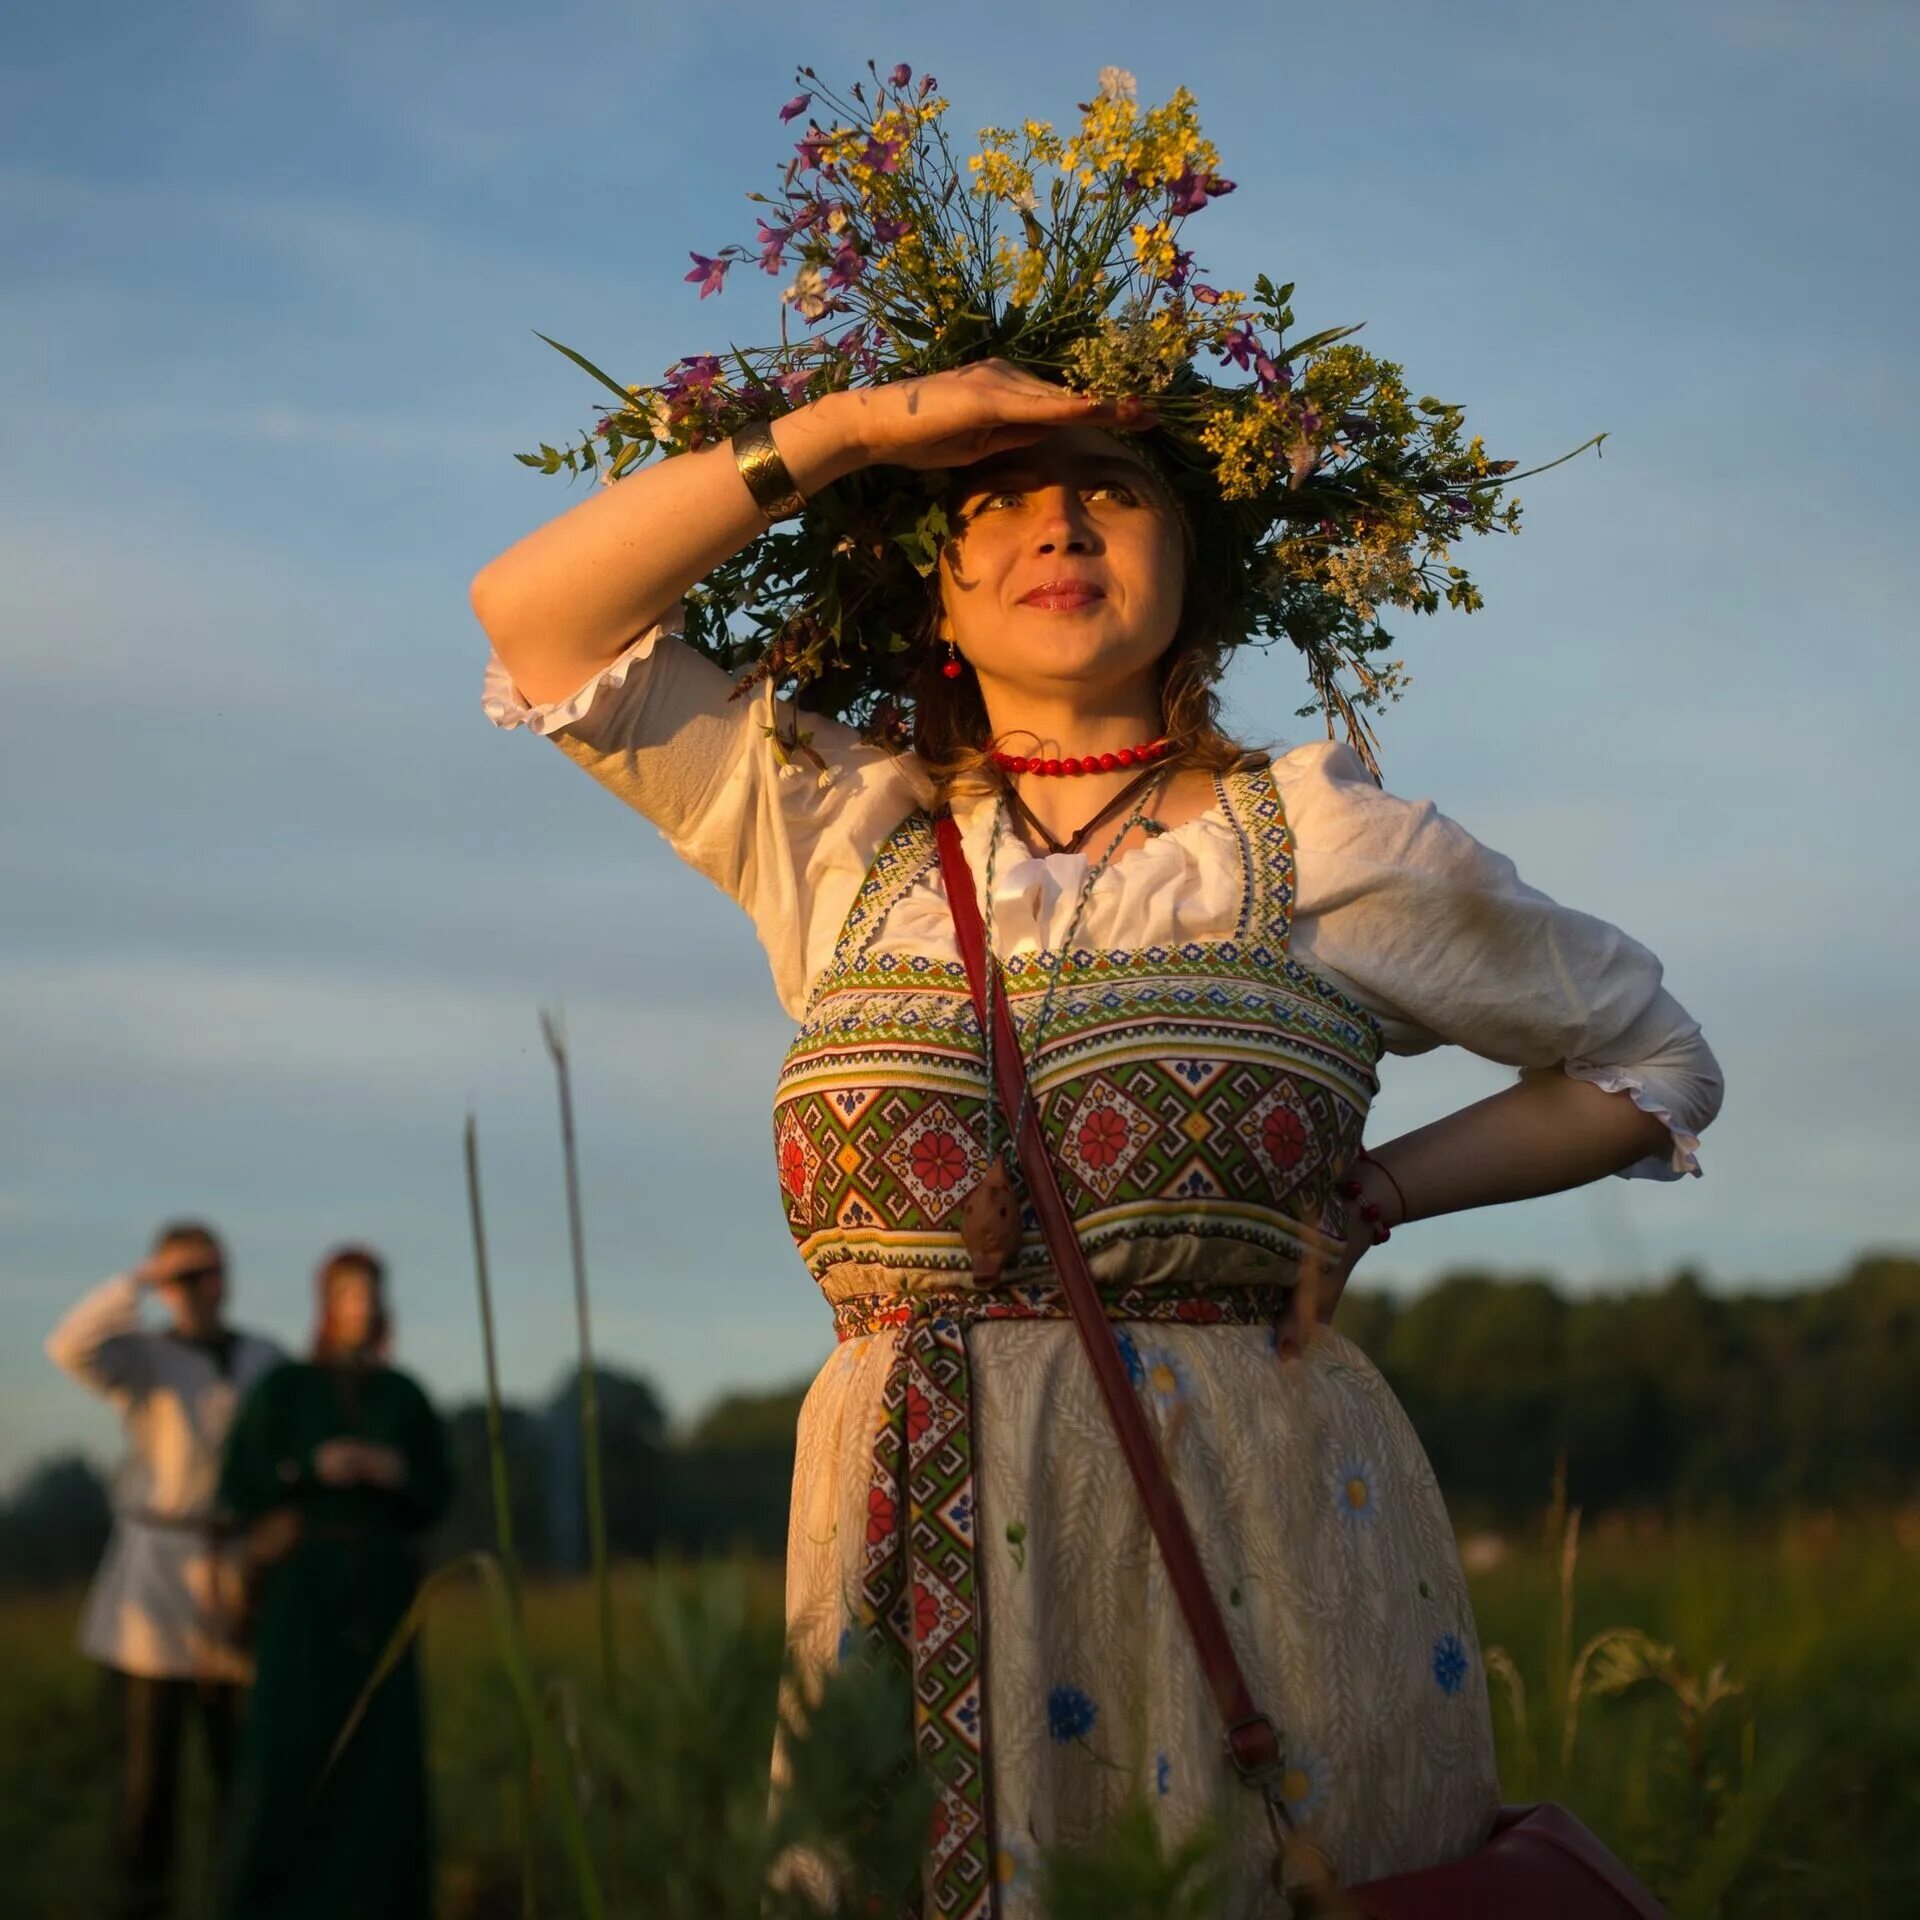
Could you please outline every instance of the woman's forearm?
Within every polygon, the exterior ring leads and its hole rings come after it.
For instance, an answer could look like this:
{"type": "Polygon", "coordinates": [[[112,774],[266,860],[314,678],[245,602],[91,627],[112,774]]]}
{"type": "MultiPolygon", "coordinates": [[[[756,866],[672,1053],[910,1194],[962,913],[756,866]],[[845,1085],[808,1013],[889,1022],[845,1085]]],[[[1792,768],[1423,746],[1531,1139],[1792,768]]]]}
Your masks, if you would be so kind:
{"type": "Polygon", "coordinates": [[[1517,1085],[1369,1151],[1393,1177],[1411,1220],[1538,1196],[1588,1184],[1669,1147],[1669,1129],[1621,1093],[1610,1093],[1555,1068],[1527,1074],[1517,1085]]]}
{"type": "MultiPolygon", "coordinates": [[[[580,502],[516,543],[481,570],[470,587],[473,609],[521,694],[536,703],[565,698],[617,656],[635,636],[664,615],[688,588],[748,544],[766,525],[725,443],[652,464],[580,502]]],[[[860,414],[842,395],[831,395],[782,417],[773,426],[774,440],[798,489],[808,496],[866,463],[854,433],[860,414]]]]}

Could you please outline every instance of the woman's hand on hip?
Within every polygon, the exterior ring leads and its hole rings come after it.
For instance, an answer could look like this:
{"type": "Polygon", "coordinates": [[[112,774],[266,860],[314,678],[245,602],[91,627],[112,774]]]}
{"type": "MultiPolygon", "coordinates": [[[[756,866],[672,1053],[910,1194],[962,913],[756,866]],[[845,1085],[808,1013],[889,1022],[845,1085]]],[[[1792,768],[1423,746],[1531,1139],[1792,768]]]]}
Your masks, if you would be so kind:
{"type": "Polygon", "coordinates": [[[1303,1261],[1301,1277],[1278,1324],[1282,1358],[1290,1357],[1331,1322],[1355,1266],[1376,1243],[1376,1224],[1365,1209],[1376,1208],[1380,1219],[1390,1228],[1401,1223],[1399,1191],[1375,1161],[1363,1158],[1356,1161],[1340,1180],[1357,1184],[1360,1194],[1346,1202],[1346,1236],[1339,1255],[1324,1262],[1303,1261]]]}

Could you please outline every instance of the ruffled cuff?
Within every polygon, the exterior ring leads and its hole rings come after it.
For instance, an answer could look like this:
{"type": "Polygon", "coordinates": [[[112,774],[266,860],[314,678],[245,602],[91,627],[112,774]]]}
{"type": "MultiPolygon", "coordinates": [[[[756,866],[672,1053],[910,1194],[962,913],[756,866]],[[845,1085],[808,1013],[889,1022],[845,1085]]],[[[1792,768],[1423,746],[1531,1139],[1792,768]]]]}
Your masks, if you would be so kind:
{"type": "Polygon", "coordinates": [[[1702,1173],[1698,1155],[1699,1135],[1682,1127],[1669,1107],[1662,1104],[1660,1098],[1631,1067],[1600,1064],[1582,1060],[1565,1061],[1563,1070],[1572,1077],[1591,1083],[1606,1092],[1627,1094],[1639,1109],[1666,1124],[1672,1140],[1669,1156],[1651,1155],[1621,1170],[1618,1177],[1670,1181],[1689,1175],[1697,1177],[1702,1173]]]}
{"type": "Polygon", "coordinates": [[[537,705],[525,700],[496,653],[490,653],[482,689],[483,712],[493,725],[506,731],[524,726],[543,737],[579,723],[605,692],[620,689],[641,664],[649,659],[661,637],[680,634],[684,623],[684,609],[678,606],[668,616],[639,636],[618,656],[566,699],[537,705]]]}

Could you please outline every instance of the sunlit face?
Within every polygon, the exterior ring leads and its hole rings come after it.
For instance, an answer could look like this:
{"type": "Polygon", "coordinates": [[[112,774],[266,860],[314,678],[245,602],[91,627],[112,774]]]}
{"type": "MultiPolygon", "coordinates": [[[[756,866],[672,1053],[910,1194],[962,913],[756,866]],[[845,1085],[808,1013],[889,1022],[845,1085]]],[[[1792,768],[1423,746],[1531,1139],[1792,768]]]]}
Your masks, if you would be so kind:
{"type": "Polygon", "coordinates": [[[336,1348],[350,1352],[361,1351],[372,1344],[378,1313],[378,1295],[372,1279],[362,1268],[344,1265],[334,1271],[328,1281],[327,1314],[330,1343],[336,1348]]]}
{"type": "Polygon", "coordinates": [[[1096,695],[1147,676],[1176,635],[1184,589],[1184,562],[1178,521],[1162,483],[1120,438],[1092,428],[1058,430],[1033,446],[997,455],[957,474],[957,534],[946,545],[940,579],[945,630],[990,693],[995,686],[1023,693],[1096,695]]]}

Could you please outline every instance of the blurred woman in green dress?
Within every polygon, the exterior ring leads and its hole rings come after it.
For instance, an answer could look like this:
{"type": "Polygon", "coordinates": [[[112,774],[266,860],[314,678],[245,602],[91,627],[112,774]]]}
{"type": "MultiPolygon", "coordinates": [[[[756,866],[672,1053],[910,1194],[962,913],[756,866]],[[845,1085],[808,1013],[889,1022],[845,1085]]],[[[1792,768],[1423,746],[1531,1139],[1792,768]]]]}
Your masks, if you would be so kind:
{"type": "Polygon", "coordinates": [[[274,1369],[251,1393],[226,1443],[221,1503],[247,1531],[251,1556],[259,1567],[257,1678],[243,1733],[232,1804],[225,1919],[424,1920],[432,1911],[431,1828],[417,1663],[411,1648],[375,1693],[359,1726],[330,1772],[327,1757],[420,1584],[419,1539],[446,1511],[451,1489],[442,1424],[418,1384],[386,1363],[389,1330],[382,1261],[363,1247],[330,1254],[318,1273],[319,1310],[312,1360],[274,1369]]]}

